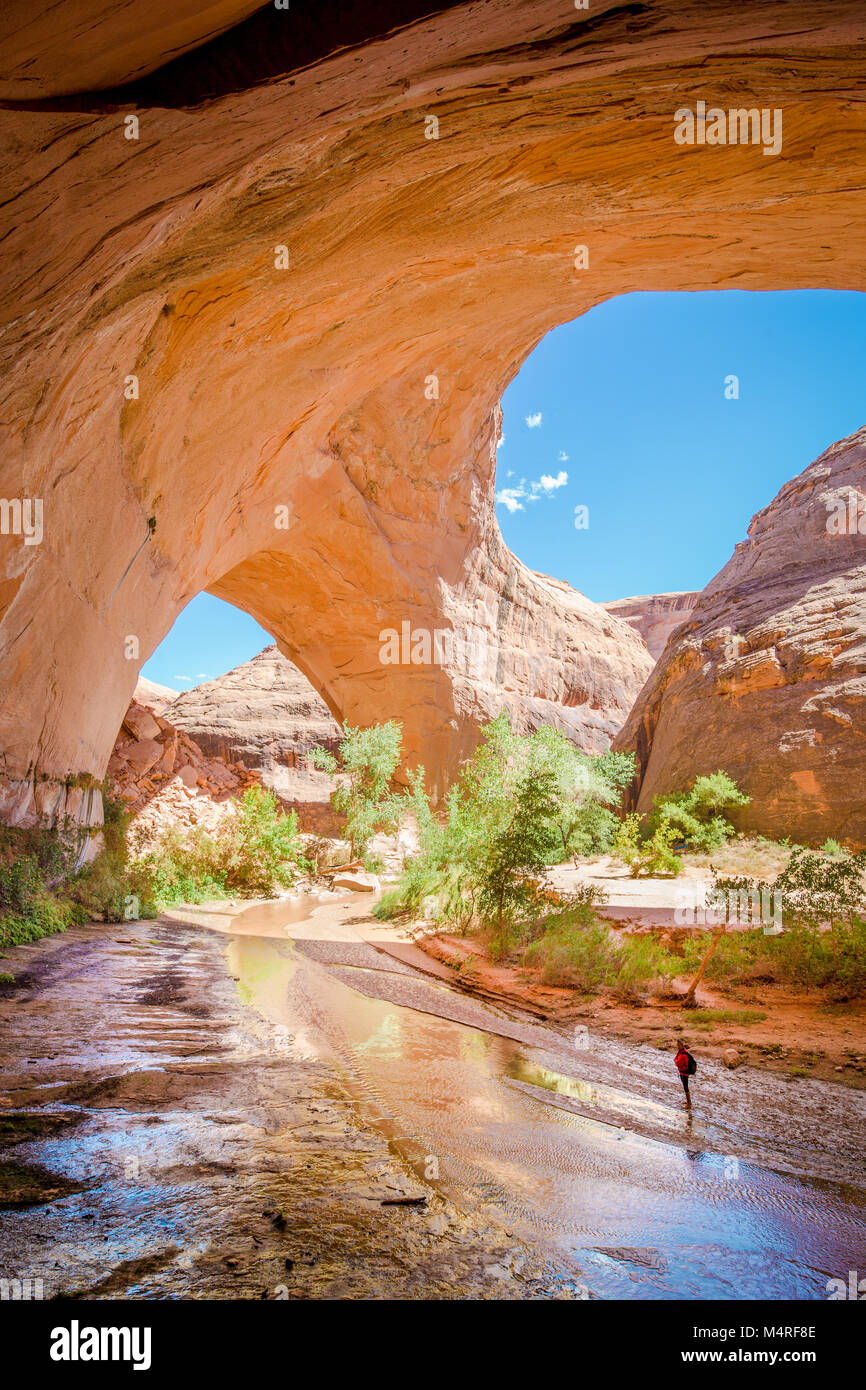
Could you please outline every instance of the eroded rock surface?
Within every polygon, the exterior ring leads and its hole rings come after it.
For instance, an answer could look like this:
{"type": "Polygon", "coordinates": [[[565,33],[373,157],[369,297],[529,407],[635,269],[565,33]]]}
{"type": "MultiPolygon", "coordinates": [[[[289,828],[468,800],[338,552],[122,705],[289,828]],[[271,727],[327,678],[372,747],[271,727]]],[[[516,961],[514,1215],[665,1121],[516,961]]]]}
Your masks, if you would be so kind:
{"type": "Polygon", "coordinates": [[[627,622],[643,639],[653,660],[657,661],[663,651],[671,634],[688,618],[700,595],[700,591],[679,591],[662,594],[634,596],[603,603],[602,608],[627,622]]]}
{"type": "Polygon", "coordinates": [[[678,638],[670,643],[614,746],[636,749],[640,768],[638,809],[648,811],[655,795],[687,786],[697,776],[723,767],[753,799],[733,817],[740,827],[816,845],[829,836],[862,847],[866,842],[866,428],[835,444],[781,489],[774,500],[755,516],[730,561],[703,591],[678,638]]]}
{"type": "Polygon", "coordinates": [[[601,747],[622,723],[650,668],[646,650],[626,623],[519,564],[503,545],[493,511],[497,402],[527,354],[548,330],[613,295],[638,289],[865,287],[858,227],[866,209],[861,0],[784,4],[604,3],[585,13],[556,0],[517,5],[479,0],[424,15],[423,6],[382,6],[365,32],[360,8],[266,9],[237,29],[151,72],[169,50],[181,52],[243,13],[244,5],[158,6],[153,22],[130,31],[119,2],[88,18],[86,63],[72,3],[53,7],[50,42],[41,23],[12,41],[0,73],[18,104],[3,109],[2,495],[44,502],[42,543],[4,534],[0,572],[0,805],[5,816],[34,814],[36,789],[82,773],[102,777],[137,676],[129,636],[145,661],[191,598],[204,588],[251,612],[310,680],[336,718],[361,725],[390,715],[403,720],[407,750],[439,786],[476,741],[478,722],[506,703],[525,723],[553,717],[587,747],[601,747]],[[673,110],[707,97],[722,104],[784,109],[784,150],[683,148],[673,141],[673,110]],[[443,665],[382,665],[380,634],[402,626],[453,632],[457,656],[443,665]],[[44,103],[26,108],[17,84],[31,72],[44,103]],[[575,247],[588,247],[586,268],[576,268],[575,247]]]}
{"type": "Polygon", "coordinates": [[[264,784],[272,787],[283,800],[294,803],[327,803],[333,788],[333,779],[312,767],[307,756],[317,745],[335,750],[341,738],[341,728],[303,674],[281,654],[276,646],[271,646],[225,675],[177,695],[164,712],[173,725],[185,731],[208,756],[233,761],[239,760],[259,774],[264,784]]]}
{"type": "Polygon", "coordinates": [[[144,677],[139,677],[134,694],[134,701],[147,707],[157,715],[163,715],[168,706],[177,698],[180,692],[175,689],[153,682],[144,677]]]}

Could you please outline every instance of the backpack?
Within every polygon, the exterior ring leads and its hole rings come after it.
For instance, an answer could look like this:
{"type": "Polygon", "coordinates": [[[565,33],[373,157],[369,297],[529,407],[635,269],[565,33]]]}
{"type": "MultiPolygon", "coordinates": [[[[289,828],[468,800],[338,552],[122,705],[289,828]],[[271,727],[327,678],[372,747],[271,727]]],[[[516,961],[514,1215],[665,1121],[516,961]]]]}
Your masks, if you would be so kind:
{"type": "Polygon", "coordinates": [[[688,1061],[688,1066],[687,1075],[691,1076],[695,1074],[697,1070],[697,1062],[693,1055],[687,1051],[688,1061]]]}

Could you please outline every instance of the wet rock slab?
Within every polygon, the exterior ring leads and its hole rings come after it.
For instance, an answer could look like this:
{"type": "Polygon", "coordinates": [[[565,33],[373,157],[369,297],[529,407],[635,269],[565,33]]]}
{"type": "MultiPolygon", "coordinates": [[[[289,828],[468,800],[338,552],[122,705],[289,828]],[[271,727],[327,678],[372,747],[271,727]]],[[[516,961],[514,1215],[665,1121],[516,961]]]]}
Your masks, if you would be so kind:
{"type": "Polygon", "coordinates": [[[380,1133],[364,1126],[338,1075],[322,1061],[302,1055],[286,1037],[240,1001],[225,962],[225,939],[203,929],[129,922],[121,928],[85,927],[21,951],[23,981],[0,1002],[0,1048],[5,1059],[0,1101],[0,1179],[12,1204],[0,1218],[0,1272],[43,1279],[46,1297],[343,1298],[510,1298],[575,1295],[575,1276],[532,1254],[498,1227],[464,1213],[422,1181],[380,1133]]]}

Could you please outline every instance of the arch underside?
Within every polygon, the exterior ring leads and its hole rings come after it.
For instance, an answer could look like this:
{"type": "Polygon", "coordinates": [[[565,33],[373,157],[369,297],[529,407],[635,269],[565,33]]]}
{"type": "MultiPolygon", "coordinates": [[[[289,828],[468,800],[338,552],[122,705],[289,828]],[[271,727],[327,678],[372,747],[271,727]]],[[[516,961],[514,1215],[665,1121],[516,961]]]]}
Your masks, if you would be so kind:
{"type": "Polygon", "coordinates": [[[2,495],[44,499],[44,540],[37,547],[3,536],[0,599],[2,816],[30,815],[36,789],[84,772],[101,778],[138,671],[188,601],[204,588],[251,612],[345,721],[402,718],[409,761],[423,762],[439,786],[472,744],[479,721],[506,705],[524,726],[553,718],[588,748],[602,748],[622,724],[653,664],[633,630],[567,587],[531,573],[504,547],[492,508],[499,398],[522,361],[546,332],[611,296],[635,290],[866,288],[861,235],[866,199],[861,5],[654,3],[596,6],[588,16],[548,0],[510,7],[484,1],[443,10],[371,35],[290,72],[236,75],[202,49],[194,67],[152,70],[161,45],[126,41],[120,66],[81,71],[104,90],[76,94],[73,73],[43,73],[40,103],[28,105],[15,87],[2,115],[5,148],[2,495]],[[784,152],[765,158],[760,147],[686,148],[673,142],[673,110],[698,100],[784,111],[784,152]],[[382,666],[379,633],[403,624],[460,634],[457,659],[441,667],[382,666]],[[139,139],[125,139],[124,115],[138,115],[139,139]],[[437,115],[439,139],[424,138],[427,114],[437,115]],[[575,269],[575,246],[588,247],[588,268],[575,269]],[[424,391],[434,373],[439,399],[424,391]]]}

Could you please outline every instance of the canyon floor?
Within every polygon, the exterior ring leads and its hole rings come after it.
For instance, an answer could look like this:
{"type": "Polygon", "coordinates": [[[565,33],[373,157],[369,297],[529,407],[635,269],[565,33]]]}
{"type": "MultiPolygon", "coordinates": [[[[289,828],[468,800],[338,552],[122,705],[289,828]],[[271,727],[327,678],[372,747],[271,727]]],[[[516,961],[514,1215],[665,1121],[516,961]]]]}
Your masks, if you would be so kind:
{"type": "MultiPolygon", "coordinates": [[[[520,963],[492,961],[482,938],[420,929],[407,933],[443,977],[450,978],[456,988],[495,1005],[520,1008],[548,1025],[573,1029],[578,1025],[595,1027],[618,1037],[672,1051],[679,1035],[688,1037],[692,1050],[701,1057],[718,1060],[733,1047],[750,1066],[772,1071],[796,1084],[800,1079],[825,1080],[866,1091],[866,1003],[862,1000],[832,1001],[820,992],[797,991],[764,982],[749,982],[723,989],[703,981],[698,991],[698,1011],[682,1011],[675,997],[659,997],[643,1003],[620,1003],[610,994],[584,998],[573,989],[544,984],[539,970],[520,963]]],[[[695,857],[680,879],[634,879],[610,857],[604,856],[575,870],[569,865],[557,866],[550,877],[555,886],[568,892],[581,883],[595,883],[605,891],[608,901],[599,911],[616,931],[651,931],[657,935],[676,930],[676,902],[690,880],[706,880],[705,856],[695,857]]],[[[731,845],[726,872],[779,870],[785,858],[772,848],[731,845]]],[[[682,977],[676,988],[684,994],[688,976],[682,977]]],[[[385,929],[381,938],[386,949],[391,930],[385,929]]]]}
{"type": "Polygon", "coordinates": [[[866,1233],[863,1096],[847,1087],[817,1080],[789,1081],[746,1065],[733,1073],[704,1057],[691,1112],[685,1112],[669,1055],[601,1028],[542,1023],[520,1007],[472,999],[454,988],[452,970],[424,959],[415,943],[385,931],[369,914],[370,896],[335,892],[258,905],[216,904],[119,927],[89,926],[13,951],[4,965],[17,979],[0,996],[0,1041],[6,1061],[0,1120],[3,1211],[0,1220],[0,1266],[5,1277],[42,1278],[46,1297],[333,1298],[825,1298],[827,1280],[858,1266],[866,1233]]]}

